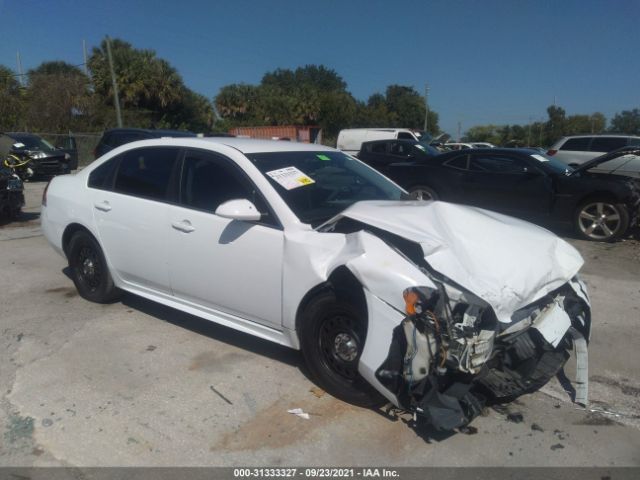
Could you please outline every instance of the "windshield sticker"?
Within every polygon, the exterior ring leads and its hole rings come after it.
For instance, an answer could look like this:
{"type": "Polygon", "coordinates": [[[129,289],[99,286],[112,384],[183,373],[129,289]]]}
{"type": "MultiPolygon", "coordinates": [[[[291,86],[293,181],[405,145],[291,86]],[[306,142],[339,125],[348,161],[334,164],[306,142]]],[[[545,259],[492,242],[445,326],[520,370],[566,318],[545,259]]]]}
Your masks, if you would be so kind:
{"type": "Polygon", "coordinates": [[[266,174],[288,191],[303,186],[315,183],[315,181],[294,166],[284,168],[267,172],[266,174]]]}
{"type": "Polygon", "coordinates": [[[319,154],[317,155],[316,155],[318,159],[325,161],[329,161],[331,160],[330,157],[329,157],[325,155],[319,154]]]}
{"type": "Polygon", "coordinates": [[[18,142],[13,144],[13,147],[17,149],[25,148],[26,147],[25,144],[21,143],[22,142],[18,142]]]}
{"type": "Polygon", "coordinates": [[[549,160],[549,159],[537,154],[532,154],[531,156],[539,161],[544,162],[548,162],[549,160]]]}

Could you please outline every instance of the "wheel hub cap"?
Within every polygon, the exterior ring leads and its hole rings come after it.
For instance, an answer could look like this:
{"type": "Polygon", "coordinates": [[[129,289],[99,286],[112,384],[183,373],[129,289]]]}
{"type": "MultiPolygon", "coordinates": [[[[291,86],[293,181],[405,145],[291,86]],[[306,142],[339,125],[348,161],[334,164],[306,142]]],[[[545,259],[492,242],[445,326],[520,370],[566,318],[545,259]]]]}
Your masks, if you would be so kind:
{"type": "Polygon", "coordinates": [[[615,206],[611,204],[602,202],[595,202],[584,207],[579,215],[579,226],[582,232],[589,237],[594,239],[601,240],[607,239],[613,236],[620,227],[621,222],[621,218],[619,213],[615,206]]]}
{"type": "Polygon", "coordinates": [[[355,360],[357,356],[358,352],[358,347],[356,341],[349,335],[345,333],[339,333],[335,338],[334,343],[335,351],[338,357],[342,360],[347,362],[351,362],[355,360]]]}

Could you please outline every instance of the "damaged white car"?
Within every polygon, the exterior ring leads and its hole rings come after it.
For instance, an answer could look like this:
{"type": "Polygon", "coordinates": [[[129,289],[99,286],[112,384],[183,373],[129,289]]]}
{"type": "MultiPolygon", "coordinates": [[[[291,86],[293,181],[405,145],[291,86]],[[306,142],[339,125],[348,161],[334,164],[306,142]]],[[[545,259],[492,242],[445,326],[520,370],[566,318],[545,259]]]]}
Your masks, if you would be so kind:
{"type": "Polygon", "coordinates": [[[218,323],[300,350],[318,384],[333,395],[354,404],[371,405],[386,399],[440,429],[455,429],[468,423],[481,409],[486,399],[506,400],[541,387],[560,370],[574,347],[578,362],[577,401],[586,402],[587,347],[590,331],[590,306],[585,286],[576,276],[584,261],[574,248],[542,228],[492,212],[441,202],[410,201],[402,189],[358,160],[326,146],[230,138],[169,138],[130,143],[110,152],[79,173],[54,178],[43,195],[42,226],[49,243],[68,259],[73,280],[81,296],[94,302],[112,302],[122,289],[218,323]]]}

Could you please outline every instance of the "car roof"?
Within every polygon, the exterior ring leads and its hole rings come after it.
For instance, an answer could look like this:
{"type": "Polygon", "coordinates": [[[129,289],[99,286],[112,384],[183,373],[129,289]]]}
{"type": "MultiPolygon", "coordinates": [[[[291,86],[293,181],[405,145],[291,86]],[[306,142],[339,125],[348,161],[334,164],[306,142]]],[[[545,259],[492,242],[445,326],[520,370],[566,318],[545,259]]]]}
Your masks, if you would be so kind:
{"type": "Polygon", "coordinates": [[[615,133],[610,134],[606,133],[604,134],[590,134],[572,135],[564,136],[563,139],[578,138],[604,137],[623,138],[640,138],[639,136],[635,135],[615,133]]]}
{"type": "Polygon", "coordinates": [[[195,133],[188,131],[175,130],[165,129],[153,129],[131,128],[114,128],[105,131],[105,134],[122,133],[145,133],[156,137],[167,136],[175,136],[194,137],[197,135],[195,133]]]}
{"type": "MultiPolygon", "coordinates": [[[[198,137],[185,137],[179,138],[175,137],[167,138],[144,140],[140,141],[149,146],[183,146],[195,148],[206,148],[216,144],[228,146],[237,150],[244,154],[275,152],[302,151],[336,151],[336,149],[319,144],[312,144],[288,141],[255,139],[248,138],[228,137],[206,137],[202,138],[198,137]]],[[[127,143],[126,146],[134,146],[140,142],[127,143]]]]}

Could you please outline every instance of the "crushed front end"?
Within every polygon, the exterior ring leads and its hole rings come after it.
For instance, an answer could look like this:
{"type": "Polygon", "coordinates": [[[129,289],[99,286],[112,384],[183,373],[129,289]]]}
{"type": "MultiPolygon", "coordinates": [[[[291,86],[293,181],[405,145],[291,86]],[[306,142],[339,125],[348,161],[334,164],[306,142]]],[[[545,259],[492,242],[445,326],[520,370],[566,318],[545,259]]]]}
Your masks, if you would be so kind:
{"type": "Polygon", "coordinates": [[[468,291],[439,282],[437,288],[411,287],[404,292],[407,316],[394,330],[388,356],[375,373],[379,382],[396,396],[399,406],[440,430],[450,430],[464,426],[479,414],[487,401],[507,401],[539,389],[558,373],[568,359],[570,350],[575,347],[578,364],[576,401],[586,404],[587,372],[586,347],[590,332],[590,305],[584,284],[575,277],[571,281],[527,306],[514,312],[509,323],[498,321],[491,306],[468,291]]]}

